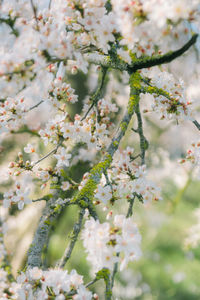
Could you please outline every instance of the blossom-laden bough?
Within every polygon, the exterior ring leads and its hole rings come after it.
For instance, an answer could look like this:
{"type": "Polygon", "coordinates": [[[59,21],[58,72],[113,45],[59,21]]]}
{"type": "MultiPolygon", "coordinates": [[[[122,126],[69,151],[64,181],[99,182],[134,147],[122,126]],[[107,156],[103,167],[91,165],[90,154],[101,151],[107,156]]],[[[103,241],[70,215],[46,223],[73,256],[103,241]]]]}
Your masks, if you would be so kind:
{"type": "MultiPolygon", "coordinates": [[[[199,129],[191,101],[187,97],[183,79],[175,80],[173,74],[168,72],[164,65],[183,57],[183,64],[188,52],[199,52],[199,8],[198,1],[168,1],[91,0],[55,1],[0,1],[0,18],[2,42],[1,48],[0,71],[1,100],[0,109],[0,131],[3,139],[10,134],[16,135],[26,133],[34,137],[9,165],[9,175],[15,183],[10,190],[4,192],[1,226],[2,231],[0,248],[2,284],[0,288],[1,299],[98,299],[98,295],[88,289],[102,278],[105,283],[105,299],[111,299],[116,273],[126,268],[129,262],[139,259],[142,254],[141,247],[141,237],[138,227],[133,218],[133,206],[136,199],[145,204],[161,199],[160,190],[148,177],[146,169],[146,153],[151,142],[147,140],[143,125],[142,98],[144,94],[153,96],[152,110],[163,119],[169,119],[178,123],[189,120],[199,129]],[[21,210],[28,204],[42,200],[46,202],[31,244],[28,251],[25,269],[19,275],[16,282],[11,270],[10,260],[3,243],[3,238],[6,233],[6,221],[9,221],[9,213],[13,208],[21,210]],[[55,268],[46,268],[44,256],[53,227],[62,212],[72,205],[78,207],[79,213],[78,221],[74,223],[70,243],[55,268]],[[84,99],[82,112],[74,116],[70,107],[82,103],[69,81],[69,74],[80,72],[90,75],[95,65],[99,76],[96,90],[84,99]],[[91,282],[84,284],[83,277],[74,270],[69,273],[64,267],[73,254],[73,250],[79,237],[83,242],[94,276],[91,282]],[[116,97],[111,97],[114,90],[109,92],[109,84],[113,75],[128,82],[124,84],[129,87],[129,99],[124,105],[123,117],[116,97]],[[138,154],[130,147],[122,150],[121,142],[131,125],[134,115],[137,122],[137,129],[131,128],[134,138],[138,133],[140,149],[138,154]],[[79,184],[70,174],[70,168],[81,160],[90,162],[91,168],[84,174],[79,184]],[[54,146],[51,150],[39,158],[39,144],[42,140],[44,147],[54,146]],[[101,207],[108,209],[107,221],[100,222],[101,207]],[[50,158],[54,158],[54,163],[46,168],[40,166],[50,158]],[[116,207],[127,204],[127,211],[119,214],[116,207]],[[32,194],[36,188],[40,190],[38,199],[33,199],[32,194]],[[33,117],[37,119],[37,125],[32,124],[33,117]]],[[[194,145],[186,159],[199,166],[199,145],[194,145]]]]}

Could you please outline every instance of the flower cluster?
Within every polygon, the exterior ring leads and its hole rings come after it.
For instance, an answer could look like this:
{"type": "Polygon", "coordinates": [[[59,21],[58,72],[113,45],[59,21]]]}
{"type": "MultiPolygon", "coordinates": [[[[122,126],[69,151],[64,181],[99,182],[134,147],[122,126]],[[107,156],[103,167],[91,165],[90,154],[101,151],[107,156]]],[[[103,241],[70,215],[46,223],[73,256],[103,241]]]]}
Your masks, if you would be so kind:
{"type": "MultiPolygon", "coordinates": [[[[72,205],[80,209],[79,221],[73,225],[72,241],[62,257],[60,265],[70,258],[75,244],[82,229],[85,210],[88,214],[82,234],[83,244],[87,252],[87,257],[95,272],[109,268],[108,278],[104,278],[106,286],[106,299],[111,299],[114,279],[118,263],[121,271],[132,261],[139,259],[141,255],[141,236],[137,226],[131,217],[133,204],[136,199],[145,204],[161,199],[160,190],[148,177],[145,162],[145,152],[149,145],[144,137],[142,117],[140,113],[141,93],[154,95],[153,109],[162,119],[191,120],[195,123],[190,109],[191,101],[187,100],[185,87],[182,80],[175,82],[176,75],[166,72],[154,73],[147,62],[158,65],[161,57],[165,63],[173,51],[161,56],[161,54],[185,44],[182,51],[195,43],[197,35],[192,36],[194,29],[198,32],[200,27],[199,17],[200,11],[198,0],[157,0],[86,0],[28,1],[5,0],[0,2],[0,129],[0,143],[13,134],[25,134],[12,141],[14,148],[18,142],[22,144],[16,159],[9,164],[9,177],[16,181],[14,187],[3,194],[3,206],[8,213],[16,214],[15,205],[21,211],[26,204],[46,200],[46,205],[28,253],[27,268],[15,281],[10,272],[9,260],[3,243],[4,223],[1,224],[0,241],[0,260],[3,264],[0,270],[0,296],[3,299],[37,300],[50,299],[62,300],[66,299],[81,300],[99,299],[86,288],[98,280],[98,275],[87,285],[83,285],[83,277],[74,270],[70,272],[57,268],[43,270],[43,249],[48,243],[52,226],[65,206],[72,205]],[[133,131],[140,135],[140,152],[135,154],[133,149],[128,147],[123,151],[121,141],[131,123],[133,112],[137,115],[138,129],[133,131]],[[100,203],[104,205],[103,210],[109,209],[106,222],[100,222],[97,207],[100,203]],[[80,88],[75,91],[70,79],[75,80],[80,78],[84,79],[84,89],[80,88]],[[125,214],[113,213],[121,202],[127,210],[125,214]],[[30,200],[31,183],[36,187],[34,191],[38,199],[30,200]],[[43,147],[51,144],[52,150],[46,153],[43,147]],[[125,99],[131,89],[131,96],[128,103],[125,99]],[[126,105],[126,113],[122,119],[121,114],[126,105]],[[143,65],[149,71],[140,71],[143,65]],[[43,161],[50,158],[48,166],[43,161]],[[90,89],[92,95],[85,96],[90,89]],[[25,160],[32,155],[32,161],[25,160]],[[77,183],[85,171],[81,182],[77,183]]],[[[196,142],[185,158],[200,169],[200,144],[196,142]]],[[[195,243],[199,242],[199,228],[194,228],[195,243]]],[[[190,61],[197,62],[194,56],[190,61]]],[[[22,212],[16,211],[21,218],[22,212]]]]}
{"type": "Polygon", "coordinates": [[[59,140],[59,136],[60,130],[61,125],[65,119],[66,119],[68,114],[66,113],[62,115],[61,114],[57,114],[54,119],[53,119],[48,122],[47,123],[45,129],[41,129],[39,132],[40,135],[43,140],[45,145],[46,145],[50,142],[54,144],[58,144],[59,140]]]}
{"type": "Polygon", "coordinates": [[[156,23],[158,27],[162,27],[166,24],[167,20],[171,20],[173,22],[178,22],[179,20],[186,19],[191,19],[195,17],[194,14],[195,10],[197,9],[199,4],[197,0],[190,1],[190,4],[187,0],[181,1],[183,0],[175,0],[177,1],[169,0],[170,1],[159,0],[158,2],[155,0],[143,0],[142,3],[144,11],[148,14],[149,20],[156,23]]]}
{"type": "Polygon", "coordinates": [[[0,288],[0,292],[1,298],[2,300],[11,299],[20,299],[18,293],[18,289],[19,291],[20,285],[18,283],[14,282],[10,282],[8,277],[8,273],[2,268],[0,270],[0,282],[1,280],[0,288]]]}
{"type": "Polygon", "coordinates": [[[152,106],[153,110],[159,114],[162,119],[176,119],[177,121],[182,120],[187,120],[185,119],[193,120],[192,112],[190,108],[192,102],[186,99],[184,83],[180,79],[178,83],[174,82],[173,75],[167,72],[163,72],[158,74],[153,78],[151,80],[151,84],[157,88],[155,91],[153,89],[149,91],[154,95],[154,103],[152,106]]]}
{"type": "Polygon", "coordinates": [[[159,195],[160,189],[151,181],[146,178],[146,166],[144,165],[141,166],[136,164],[136,162],[132,158],[133,153],[134,149],[128,147],[126,150],[121,151],[117,150],[113,160],[112,167],[112,171],[109,171],[110,181],[114,183],[113,185],[114,197],[116,199],[126,199],[130,200],[136,196],[145,203],[147,203],[153,200],[159,201],[161,198],[159,195]]]}
{"type": "Polygon", "coordinates": [[[24,205],[27,204],[31,203],[31,199],[29,197],[30,192],[30,188],[28,187],[23,186],[20,182],[16,182],[15,184],[15,188],[10,190],[9,191],[4,193],[4,197],[3,202],[4,207],[9,207],[13,204],[17,204],[19,209],[23,209],[24,205]]]}
{"type": "MultiPolygon", "coordinates": [[[[66,270],[56,269],[51,269],[44,271],[37,267],[28,270],[24,273],[20,274],[17,279],[17,283],[13,283],[9,286],[5,284],[3,287],[3,290],[7,290],[13,295],[13,299],[28,299],[32,300],[36,299],[41,300],[48,299],[49,297],[53,297],[57,300],[62,300],[66,299],[66,296],[71,293],[71,297],[73,295],[74,300],[86,299],[88,300],[92,299],[92,293],[85,288],[82,277],[74,270],[71,271],[69,275],[66,270]],[[15,288],[15,294],[13,294],[15,288]]],[[[1,277],[4,281],[6,277],[6,272],[2,270],[1,277]]],[[[7,294],[2,292],[1,296],[3,294],[6,300],[7,294]]]]}
{"type": "Polygon", "coordinates": [[[78,96],[74,94],[74,89],[71,88],[70,84],[68,84],[65,82],[64,82],[63,78],[65,74],[65,68],[62,63],[60,63],[56,76],[56,78],[52,81],[51,86],[49,90],[49,97],[51,104],[59,108],[60,107],[60,103],[61,101],[65,103],[65,102],[72,103],[72,104],[77,102],[78,100],[78,96]]]}
{"type": "Polygon", "coordinates": [[[131,218],[127,218],[123,215],[115,215],[112,227],[108,222],[102,223],[102,224],[92,218],[86,221],[84,229],[82,233],[82,237],[84,246],[88,254],[87,258],[90,262],[95,272],[100,270],[105,267],[113,271],[114,264],[120,261],[120,269],[122,269],[127,265],[129,261],[133,261],[138,259],[141,255],[141,251],[140,247],[141,237],[138,230],[137,226],[131,218]],[[116,253],[122,253],[123,255],[120,259],[116,253]]]}
{"type": "Polygon", "coordinates": [[[84,59],[81,50],[91,46],[102,49],[106,54],[110,48],[109,42],[113,42],[115,39],[113,34],[116,30],[114,19],[114,15],[112,13],[108,13],[104,5],[106,1],[91,2],[79,1],[77,5],[77,1],[66,1],[64,4],[61,0],[51,4],[51,9],[40,11],[38,18],[38,24],[40,35],[40,48],[43,52],[44,56],[48,57],[48,55],[62,59],[64,58],[68,58],[68,65],[73,72],[78,69],[82,70],[85,74],[87,71],[88,63],[84,59]]]}
{"type": "Polygon", "coordinates": [[[0,131],[1,133],[5,131],[16,129],[16,127],[19,127],[22,123],[23,125],[23,121],[22,117],[25,111],[26,111],[23,98],[19,99],[8,98],[1,104],[0,105],[0,131]]]}
{"type": "Polygon", "coordinates": [[[180,160],[180,163],[186,163],[184,162],[189,161],[196,169],[197,173],[197,177],[200,178],[200,142],[194,142],[193,144],[192,142],[191,148],[187,151],[187,155],[185,159],[180,160]]]}
{"type": "Polygon", "coordinates": [[[100,185],[99,184],[97,190],[95,194],[95,198],[99,201],[101,201],[106,204],[107,204],[108,201],[112,198],[112,194],[111,187],[108,185],[103,187],[100,185]]]}
{"type": "Polygon", "coordinates": [[[190,24],[194,24],[193,22],[198,20],[199,10],[199,3],[195,0],[189,2],[185,0],[185,1],[178,0],[174,1],[154,0],[133,1],[129,0],[125,1],[121,0],[111,0],[113,8],[116,15],[116,22],[118,26],[118,30],[122,35],[121,44],[128,46],[129,50],[133,48],[138,57],[146,55],[151,55],[156,53],[156,51],[167,48],[169,38],[171,42],[173,41],[172,28],[169,24],[173,24],[175,29],[175,38],[180,35],[178,33],[178,26],[184,24],[188,21],[187,32],[191,30],[190,24]],[[156,37],[154,33],[156,30],[156,37]]]}

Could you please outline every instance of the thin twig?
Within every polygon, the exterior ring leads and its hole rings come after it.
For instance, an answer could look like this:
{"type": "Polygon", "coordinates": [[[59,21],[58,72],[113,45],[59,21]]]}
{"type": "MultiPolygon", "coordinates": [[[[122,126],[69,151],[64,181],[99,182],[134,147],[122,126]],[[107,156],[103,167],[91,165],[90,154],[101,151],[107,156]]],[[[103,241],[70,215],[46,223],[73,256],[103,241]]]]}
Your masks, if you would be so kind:
{"type": "Polygon", "coordinates": [[[197,128],[199,131],[200,129],[200,123],[196,120],[194,120],[193,123],[197,128]]]}
{"type": "Polygon", "coordinates": [[[139,154],[135,156],[131,156],[130,159],[130,161],[134,161],[135,160],[139,157],[141,157],[141,156],[140,152],[139,154]]]}
{"type": "MultiPolygon", "coordinates": [[[[85,287],[87,288],[95,283],[100,279],[96,278],[95,279],[86,284],[85,287]]],[[[73,296],[77,294],[77,290],[73,290],[66,295],[69,297],[73,296]]]]}
{"type": "Polygon", "coordinates": [[[85,118],[86,120],[86,118],[88,115],[90,111],[91,111],[95,104],[94,100],[92,103],[85,114],[81,120],[82,122],[85,118]]]}
{"type": "Polygon", "coordinates": [[[35,162],[34,162],[31,164],[32,166],[33,167],[48,157],[52,154],[57,152],[58,148],[61,146],[62,142],[60,143],[52,150],[44,156],[35,162]]]}
{"type": "Polygon", "coordinates": [[[52,0],[49,1],[48,9],[49,9],[50,11],[51,7],[52,0]]]}
{"type": "Polygon", "coordinates": [[[48,200],[44,198],[39,198],[37,199],[33,199],[32,202],[46,201],[48,200]]]}
{"type": "Polygon", "coordinates": [[[96,277],[95,279],[86,284],[85,287],[87,288],[97,282],[98,280],[96,277]]]}
{"type": "Polygon", "coordinates": [[[36,104],[28,109],[26,112],[28,112],[36,108],[45,101],[43,100],[40,101],[36,104]]]}
{"type": "Polygon", "coordinates": [[[129,206],[128,211],[126,217],[127,218],[131,217],[133,213],[132,208],[133,210],[134,199],[135,201],[136,194],[134,194],[132,198],[131,198],[129,202],[129,206]]]}
{"type": "Polygon", "coordinates": [[[106,170],[104,173],[106,180],[106,185],[109,185],[111,189],[113,195],[114,190],[113,192],[113,187],[111,182],[110,181],[106,170]]]}
{"type": "Polygon", "coordinates": [[[3,23],[7,24],[11,29],[13,34],[17,37],[19,36],[19,32],[15,27],[14,29],[15,22],[17,18],[15,17],[14,19],[8,18],[0,18],[0,24],[3,23]]]}
{"type": "Polygon", "coordinates": [[[34,17],[36,21],[37,25],[37,31],[39,28],[38,24],[37,11],[35,4],[34,6],[33,0],[30,0],[31,6],[33,11],[34,17]]]}
{"type": "Polygon", "coordinates": [[[73,228],[72,238],[70,243],[68,247],[69,248],[66,248],[65,252],[58,265],[59,268],[63,268],[71,256],[73,250],[77,240],[79,234],[81,230],[82,224],[83,219],[85,211],[85,208],[82,208],[79,214],[79,218],[77,224],[76,222],[73,228]]]}
{"type": "Polygon", "coordinates": [[[31,130],[26,126],[24,126],[17,131],[15,131],[11,130],[10,133],[15,134],[19,134],[28,133],[35,136],[40,137],[40,135],[36,132],[38,131],[31,130]]]}
{"type": "MultiPolygon", "coordinates": [[[[115,276],[118,270],[118,262],[115,262],[113,271],[112,275],[111,284],[112,289],[114,285],[115,276]]],[[[119,251],[116,255],[118,258],[120,254],[120,253],[119,251]]]]}
{"type": "Polygon", "coordinates": [[[141,154],[140,153],[141,159],[141,163],[142,165],[145,164],[145,153],[148,148],[148,142],[144,135],[143,130],[143,124],[141,115],[140,110],[139,103],[137,104],[136,113],[138,123],[138,127],[136,131],[139,135],[140,140],[140,144],[141,154]]]}
{"type": "MultiPolygon", "coordinates": [[[[127,218],[131,217],[132,215],[132,211],[134,202],[136,195],[134,194],[132,199],[130,199],[130,202],[126,217],[127,218]]],[[[113,273],[112,274],[111,286],[113,289],[115,277],[118,270],[118,263],[117,261],[114,265],[113,273]]],[[[119,257],[120,253],[119,251],[116,256],[119,257]]]]}
{"type": "MultiPolygon", "coordinates": [[[[37,108],[40,104],[44,102],[44,100],[39,101],[36,105],[35,105],[29,108],[28,110],[24,111],[24,113],[26,113],[34,109],[35,108],[37,108]]],[[[15,118],[12,118],[12,117],[8,119],[7,122],[15,120],[15,118]]]]}
{"type": "Polygon", "coordinates": [[[90,98],[92,100],[92,104],[91,105],[81,120],[82,121],[86,118],[89,113],[94,106],[97,105],[98,101],[101,99],[103,91],[102,92],[105,81],[105,79],[107,72],[108,68],[102,67],[101,66],[101,71],[99,75],[99,83],[98,87],[96,91],[90,98]]]}

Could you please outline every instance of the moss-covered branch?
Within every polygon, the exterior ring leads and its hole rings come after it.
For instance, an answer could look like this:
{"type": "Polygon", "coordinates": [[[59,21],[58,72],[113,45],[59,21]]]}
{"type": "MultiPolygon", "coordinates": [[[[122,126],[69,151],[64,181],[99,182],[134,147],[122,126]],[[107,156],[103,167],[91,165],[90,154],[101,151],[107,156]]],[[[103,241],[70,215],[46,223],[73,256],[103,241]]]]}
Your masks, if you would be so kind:
{"type": "Polygon", "coordinates": [[[165,54],[161,55],[155,55],[151,57],[141,58],[143,59],[137,59],[128,69],[129,72],[131,73],[136,71],[140,69],[152,67],[158,65],[169,63],[178,57],[179,57],[185,53],[191,46],[195,44],[198,37],[198,34],[194,34],[188,42],[183,46],[177,50],[173,51],[170,51],[165,54]]]}
{"type": "Polygon", "coordinates": [[[114,69],[118,69],[118,70],[122,71],[126,70],[127,71],[131,74],[136,71],[141,69],[148,68],[159,65],[169,63],[175,59],[183,55],[191,46],[195,44],[198,37],[198,34],[194,34],[189,41],[180,48],[174,51],[170,51],[162,55],[154,55],[150,57],[149,56],[142,58],[136,59],[135,56],[131,65],[120,59],[115,59],[117,58],[112,59],[112,57],[104,55],[98,55],[91,53],[86,54],[84,55],[87,60],[92,63],[95,64],[114,69]]]}
{"type": "MultiPolygon", "coordinates": [[[[42,267],[42,253],[48,243],[49,235],[53,225],[54,221],[56,220],[60,213],[62,208],[62,205],[56,203],[57,197],[58,199],[57,195],[54,195],[51,199],[47,201],[41,217],[31,245],[30,246],[28,253],[28,258],[27,265],[32,268],[37,266],[38,267],[42,267]]],[[[63,207],[65,207],[70,204],[68,203],[63,203],[63,207]]]]}
{"type": "Polygon", "coordinates": [[[144,135],[143,130],[143,126],[142,117],[141,115],[139,103],[138,104],[136,110],[137,121],[138,123],[138,127],[136,131],[138,133],[140,141],[140,145],[141,155],[140,153],[141,159],[141,163],[142,165],[145,164],[145,155],[146,151],[148,148],[148,142],[144,135]]]}
{"type": "Polygon", "coordinates": [[[130,98],[128,104],[128,108],[122,120],[119,125],[119,127],[102,160],[96,165],[91,169],[89,178],[87,182],[81,190],[77,194],[72,200],[72,203],[75,202],[81,206],[89,209],[90,210],[93,206],[93,199],[96,188],[99,183],[103,173],[110,167],[112,160],[114,154],[118,148],[121,140],[125,134],[132,117],[136,110],[137,106],[139,102],[139,96],[142,88],[141,85],[141,75],[137,72],[130,75],[130,98]]]}

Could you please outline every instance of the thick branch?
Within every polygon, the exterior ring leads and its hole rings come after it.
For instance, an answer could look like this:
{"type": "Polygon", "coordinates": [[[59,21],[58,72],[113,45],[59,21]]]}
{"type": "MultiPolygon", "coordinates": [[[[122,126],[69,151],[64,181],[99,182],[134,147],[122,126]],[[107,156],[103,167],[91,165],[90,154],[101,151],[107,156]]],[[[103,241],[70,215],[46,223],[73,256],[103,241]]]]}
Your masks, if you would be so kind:
{"type": "Polygon", "coordinates": [[[147,68],[162,64],[169,63],[186,52],[191,46],[195,44],[198,37],[198,34],[194,34],[190,40],[182,47],[179,49],[175,51],[170,51],[163,55],[157,55],[150,57],[139,59],[136,60],[133,64],[133,65],[128,68],[128,71],[131,73],[136,71],[140,69],[147,68]]]}
{"type": "Polygon", "coordinates": [[[93,201],[94,193],[101,179],[103,173],[111,166],[112,158],[117,149],[122,138],[125,134],[132,117],[135,112],[137,105],[139,101],[139,95],[141,90],[140,81],[140,75],[137,73],[130,75],[130,83],[131,87],[129,103],[128,104],[128,108],[120,124],[116,134],[109,146],[102,160],[96,165],[91,169],[89,178],[87,182],[77,195],[72,199],[72,203],[75,202],[81,206],[86,208],[95,210],[93,208],[93,201]]]}
{"type": "Polygon", "coordinates": [[[94,64],[101,65],[101,66],[119,70],[122,71],[126,70],[127,71],[131,74],[136,71],[145,68],[147,68],[162,64],[169,63],[186,52],[192,45],[194,45],[198,37],[198,34],[194,34],[191,38],[187,43],[177,50],[173,51],[170,51],[162,55],[155,55],[151,57],[147,57],[139,59],[137,59],[130,65],[122,60],[112,60],[112,58],[108,56],[104,55],[99,55],[91,53],[85,54],[84,57],[90,62],[94,64]]]}
{"type": "MultiPolygon", "coordinates": [[[[47,244],[48,243],[49,235],[51,229],[54,221],[58,216],[60,212],[59,207],[60,209],[60,204],[57,208],[56,199],[57,201],[57,195],[54,196],[54,197],[47,201],[41,217],[39,223],[38,227],[35,233],[32,244],[30,246],[28,253],[28,263],[27,261],[28,267],[32,268],[38,266],[36,267],[41,267],[42,263],[41,255],[47,244]]],[[[66,207],[66,202],[65,205],[66,207]]]]}
{"type": "Polygon", "coordinates": [[[129,66],[128,63],[127,63],[120,59],[116,61],[112,60],[112,59],[110,56],[97,54],[98,53],[86,53],[88,54],[84,54],[84,58],[89,62],[97,65],[101,65],[103,67],[108,68],[117,69],[121,71],[127,71],[129,66]]]}

